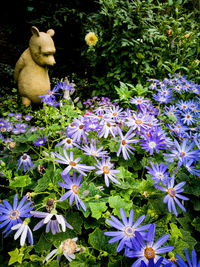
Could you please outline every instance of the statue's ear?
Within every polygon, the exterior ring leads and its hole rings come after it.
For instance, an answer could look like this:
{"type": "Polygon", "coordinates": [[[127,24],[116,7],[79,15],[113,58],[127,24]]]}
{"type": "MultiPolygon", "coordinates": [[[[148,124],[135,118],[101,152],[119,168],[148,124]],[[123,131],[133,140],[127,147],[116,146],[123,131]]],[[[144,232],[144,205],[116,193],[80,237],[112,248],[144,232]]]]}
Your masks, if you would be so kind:
{"type": "Polygon", "coordinates": [[[39,30],[36,28],[38,27],[32,26],[31,29],[32,34],[38,37],[39,37],[40,33],[39,35],[39,30]]]}
{"type": "Polygon", "coordinates": [[[49,34],[52,38],[54,36],[55,32],[53,29],[49,29],[47,32],[47,34],[49,34]]]}

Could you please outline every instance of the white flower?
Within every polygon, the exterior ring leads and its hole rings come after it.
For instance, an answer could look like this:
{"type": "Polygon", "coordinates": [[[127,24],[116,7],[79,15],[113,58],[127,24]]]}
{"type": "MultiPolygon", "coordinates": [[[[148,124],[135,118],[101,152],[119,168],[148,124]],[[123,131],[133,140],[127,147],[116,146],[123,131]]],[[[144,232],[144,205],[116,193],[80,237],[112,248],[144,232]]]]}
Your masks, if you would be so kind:
{"type": "Polygon", "coordinates": [[[14,236],[14,240],[16,240],[21,235],[20,241],[20,245],[23,246],[24,246],[25,242],[25,240],[28,234],[28,240],[31,246],[33,245],[33,236],[31,231],[27,223],[27,222],[23,221],[25,222],[14,225],[11,229],[13,230],[17,230],[17,231],[14,236]]]}
{"type": "Polygon", "coordinates": [[[76,242],[78,238],[74,238],[72,239],[67,239],[61,243],[61,245],[57,248],[51,251],[46,257],[43,262],[43,263],[47,262],[50,258],[57,254],[58,254],[58,260],[59,260],[61,256],[60,254],[63,254],[70,263],[75,257],[74,253],[79,251],[81,249],[77,246],[76,242]]]}

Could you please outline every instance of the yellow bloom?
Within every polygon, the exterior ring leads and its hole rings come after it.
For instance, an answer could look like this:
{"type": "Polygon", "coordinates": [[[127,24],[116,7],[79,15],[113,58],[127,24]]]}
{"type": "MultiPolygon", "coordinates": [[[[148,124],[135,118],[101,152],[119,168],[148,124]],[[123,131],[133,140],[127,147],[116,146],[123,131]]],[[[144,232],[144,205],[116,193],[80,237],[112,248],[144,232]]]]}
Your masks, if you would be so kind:
{"type": "Polygon", "coordinates": [[[186,38],[189,38],[190,37],[190,33],[187,34],[183,36],[186,38]]]}
{"type": "Polygon", "coordinates": [[[95,46],[98,41],[98,37],[96,36],[94,32],[89,32],[85,37],[85,39],[86,43],[90,46],[95,46]]]}

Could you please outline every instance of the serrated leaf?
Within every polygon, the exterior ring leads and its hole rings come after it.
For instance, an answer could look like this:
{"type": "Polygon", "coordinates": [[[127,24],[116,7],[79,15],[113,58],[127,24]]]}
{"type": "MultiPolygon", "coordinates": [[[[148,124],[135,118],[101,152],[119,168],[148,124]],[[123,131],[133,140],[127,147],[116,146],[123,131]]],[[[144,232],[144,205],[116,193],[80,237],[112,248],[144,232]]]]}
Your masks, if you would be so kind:
{"type": "Polygon", "coordinates": [[[105,212],[106,211],[108,207],[107,207],[105,202],[90,202],[89,205],[91,210],[92,216],[93,217],[97,219],[98,220],[101,216],[102,212],[105,212]]]}
{"type": "Polygon", "coordinates": [[[9,184],[11,188],[20,187],[24,187],[30,184],[31,182],[31,177],[30,179],[29,175],[26,175],[22,176],[13,177],[15,178],[12,180],[10,180],[10,184],[9,184]]]}
{"type": "Polygon", "coordinates": [[[133,206],[131,202],[128,202],[123,199],[119,196],[112,196],[110,197],[109,197],[108,201],[111,208],[113,208],[113,212],[115,216],[116,215],[120,217],[120,208],[123,208],[127,216],[128,216],[129,212],[133,206]]]}

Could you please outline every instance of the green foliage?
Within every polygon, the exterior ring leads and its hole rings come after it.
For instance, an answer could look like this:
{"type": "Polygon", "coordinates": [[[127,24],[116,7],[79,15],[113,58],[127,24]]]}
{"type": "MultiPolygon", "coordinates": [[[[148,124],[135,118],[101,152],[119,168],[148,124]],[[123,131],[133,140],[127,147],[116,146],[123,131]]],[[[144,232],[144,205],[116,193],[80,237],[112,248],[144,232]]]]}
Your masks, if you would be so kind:
{"type": "Polygon", "coordinates": [[[110,1],[99,0],[99,10],[88,15],[85,19],[83,27],[83,35],[89,31],[93,31],[97,34],[99,41],[92,51],[88,51],[86,46],[81,53],[87,58],[88,62],[92,65],[91,72],[93,76],[91,81],[102,95],[103,92],[113,98],[112,90],[114,86],[120,96],[120,100],[127,100],[130,96],[131,92],[124,88],[124,83],[139,84],[145,84],[148,78],[153,78],[156,76],[158,80],[166,77],[169,73],[173,74],[179,72],[186,74],[191,79],[200,80],[198,64],[199,47],[198,43],[199,35],[199,18],[197,15],[197,9],[192,12],[188,12],[189,6],[183,1],[156,2],[152,0],[148,1],[108,0],[110,1]],[[121,90],[117,87],[119,83],[121,90]]]}

